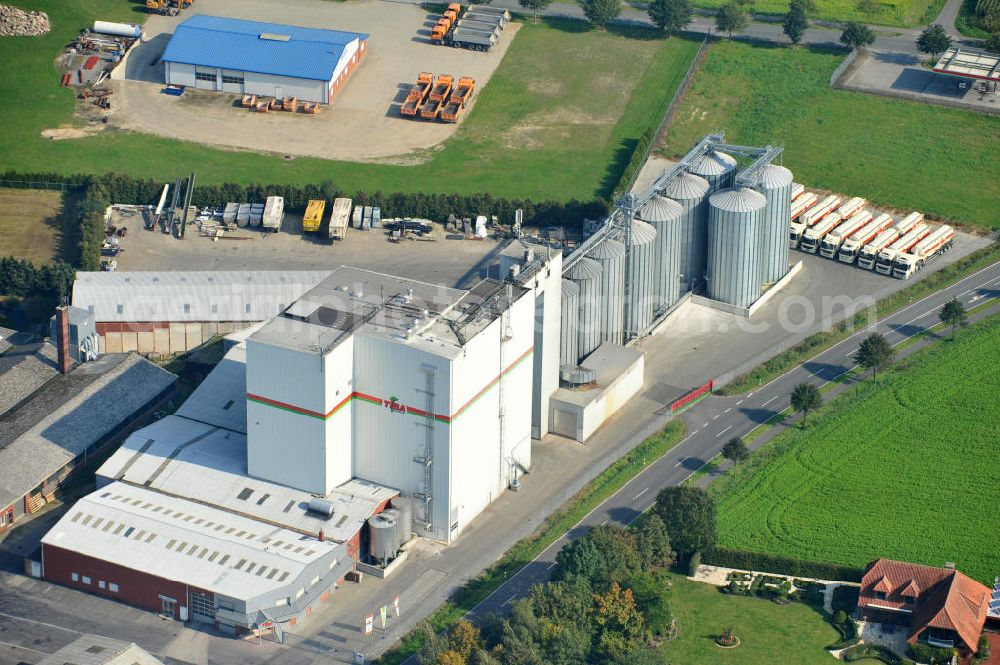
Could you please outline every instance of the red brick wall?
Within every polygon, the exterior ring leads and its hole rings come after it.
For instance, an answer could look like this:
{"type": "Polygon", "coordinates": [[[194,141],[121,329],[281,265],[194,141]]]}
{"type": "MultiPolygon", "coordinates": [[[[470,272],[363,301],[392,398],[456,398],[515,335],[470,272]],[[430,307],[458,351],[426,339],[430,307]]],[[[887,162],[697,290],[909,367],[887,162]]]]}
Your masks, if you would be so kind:
{"type": "Polygon", "coordinates": [[[14,504],[9,505],[0,509],[0,515],[6,516],[2,523],[0,523],[0,533],[6,532],[5,531],[12,526],[15,511],[14,504]]]}
{"type": "Polygon", "coordinates": [[[176,599],[175,618],[179,618],[180,607],[188,604],[187,585],[165,579],[47,544],[42,545],[43,576],[45,580],[112,599],[159,613],[162,609],[160,594],[176,599]],[[120,590],[116,593],[111,592],[107,584],[112,582],[118,584],[120,590]],[[83,583],[84,575],[92,578],[89,585],[83,583]],[[106,589],[100,589],[98,583],[102,580],[106,582],[106,589]],[[79,581],[72,581],[73,572],[79,574],[79,581]]]}

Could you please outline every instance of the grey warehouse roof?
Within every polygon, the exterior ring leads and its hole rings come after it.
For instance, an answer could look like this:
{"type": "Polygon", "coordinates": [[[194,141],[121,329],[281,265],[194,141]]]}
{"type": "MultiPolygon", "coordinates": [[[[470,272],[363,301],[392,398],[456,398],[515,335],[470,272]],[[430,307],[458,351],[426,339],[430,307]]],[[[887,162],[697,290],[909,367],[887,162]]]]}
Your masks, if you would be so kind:
{"type": "Polygon", "coordinates": [[[77,307],[94,309],[96,322],[183,322],[262,321],[274,316],[328,276],[331,271],[261,271],[78,272],[74,283],[72,303],[77,307]]]}
{"type": "Polygon", "coordinates": [[[246,345],[241,343],[233,346],[178,410],[177,415],[214,426],[245,434],[247,429],[246,386],[246,345]]]}
{"type": "Polygon", "coordinates": [[[134,643],[91,634],[83,634],[62,648],[38,661],[35,665],[163,665],[162,662],[134,643]]]}
{"type": "Polygon", "coordinates": [[[55,347],[47,343],[36,343],[12,348],[0,358],[0,415],[5,413],[30,395],[58,373],[56,360],[57,354],[55,347]]]}
{"type": "Polygon", "coordinates": [[[78,366],[68,374],[54,376],[28,399],[0,416],[0,505],[5,506],[19,499],[91,446],[129,420],[135,412],[148,404],[173,386],[175,376],[133,353],[108,355],[78,366]]]}

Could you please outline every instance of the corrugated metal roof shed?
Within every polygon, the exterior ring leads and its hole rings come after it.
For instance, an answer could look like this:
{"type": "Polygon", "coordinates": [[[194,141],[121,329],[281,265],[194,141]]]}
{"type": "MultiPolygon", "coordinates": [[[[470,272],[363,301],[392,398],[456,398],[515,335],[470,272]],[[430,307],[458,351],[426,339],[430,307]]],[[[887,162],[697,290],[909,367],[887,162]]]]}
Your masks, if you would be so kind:
{"type": "Polygon", "coordinates": [[[181,581],[204,590],[239,599],[252,598],[293,585],[310,564],[323,559],[336,559],[340,553],[346,554],[342,544],[319,540],[195,502],[117,481],[79,500],[42,539],[42,544],[66,549],[170,580],[181,581]]]}
{"type": "Polygon", "coordinates": [[[84,634],[62,648],[38,661],[36,665],[162,665],[162,661],[154,657],[134,643],[91,634],[84,634]]]}
{"type": "Polygon", "coordinates": [[[193,420],[245,434],[247,430],[246,385],[246,344],[238,344],[227,352],[223,358],[178,410],[177,415],[193,420]]]}
{"type": "Polygon", "coordinates": [[[169,62],[315,80],[330,81],[347,45],[356,40],[367,40],[368,34],[309,28],[205,15],[195,15],[178,25],[161,58],[165,62],[169,62]]]}
{"type": "Polygon", "coordinates": [[[73,287],[73,306],[94,309],[96,322],[185,322],[262,321],[274,316],[328,276],[331,271],[227,271],[153,272],[138,271],[134,272],[78,272],[73,287]]]}
{"type": "Polygon", "coordinates": [[[54,376],[26,402],[0,416],[0,504],[6,506],[24,496],[100,439],[118,428],[143,407],[169,389],[176,380],[175,376],[135,354],[113,354],[79,366],[68,374],[54,376]]]}

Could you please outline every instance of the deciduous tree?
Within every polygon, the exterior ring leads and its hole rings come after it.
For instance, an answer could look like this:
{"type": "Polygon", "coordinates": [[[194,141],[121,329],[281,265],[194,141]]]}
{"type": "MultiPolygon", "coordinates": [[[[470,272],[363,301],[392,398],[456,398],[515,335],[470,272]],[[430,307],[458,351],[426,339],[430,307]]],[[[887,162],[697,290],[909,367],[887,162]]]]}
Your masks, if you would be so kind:
{"type": "Polygon", "coordinates": [[[711,549],[716,541],[716,512],[714,500],[702,487],[674,486],[661,489],[653,510],[662,520],[670,537],[672,546],[680,555],[686,557],[697,551],[705,551],[711,549]]]}
{"type": "Polygon", "coordinates": [[[953,337],[958,327],[967,325],[967,315],[965,307],[956,297],[951,300],[946,302],[939,313],[939,317],[942,322],[952,327],[952,335],[953,337]]]}
{"type": "Polygon", "coordinates": [[[667,529],[661,517],[654,513],[647,516],[640,524],[636,530],[636,545],[641,561],[647,570],[654,569],[669,568],[674,562],[676,555],[672,549],[667,529]]]}
{"type": "Polygon", "coordinates": [[[808,25],[805,12],[800,3],[792,3],[783,21],[783,33],[795,44],[799,43],[808,25]]]}
{"type": "Polygon", "coordinates": [[[840,42],[852,48],[863,48],[869,46],[874,43],[876,37],[874,33],[867,25],[853,22],[847,24],[840,37],[840,42]]]}
{"type": "Polygon", "coordinates": [[[918,50],[924,53],[928,53],[936,60],[937,54],[945,52],[952,44],[952,40],[941,24],[933,24],[925,28],[917,38],[916,43],[918,50]]]}
{"type": "Polygon", "coordinates": [[[552,0],[518,0],[518,4],[523,8],[532,12],[532,17],[533,23],[537,23],[537,20],[539,12],[543,11],[551,4],[552,0]]]}
{"type": "Polygon", "coordinates": [[[749,457],[750,453],[742,438],[736,437],[732,437],[722,448],[722,455],[725,459],[729,460],[735,464],[744,461],[749,457]]]}
{"type": "Polygon", "coordinates": [[[586,18],[601,29],[605,29],[607,23],[619,16],[622,10],[621,0],[581,0],[582,7],[586,18]]]}
{"type": "Polygon", "coordinates": [[[652,0],[647,7],[648,14],[653,23],[668,36],[680,32],[690,23],[692,16],[692,10],[689,0],[652,0]]]}
{"type": "Polygon", "coordinates": [[[878,333],[873,333],[862,341],[854,357],[855,361],[864,368],[872,370],[872,376],[874,381],[878,371],[884,369],[891,364],[895,356],[895,351],[882,334],[878,333]]]}
{"type": "Polygon", "coordinates": [[[795,411],[803,414],[803,428],[805,425],[809,412],[818,408],[822,405],[822,397],[817,387],[810,383],[800,383],[793,389],[790,400],[791,405],[795,411]]]}
{"type": "Polygon", "coordinates": [[[716,27],[721,32],[726,32],[731,39],[734,32],[742,32],[749,24],[749,14],[743,5],[737,2],[729,2],[719,8],[716,14],[716,27]]]}

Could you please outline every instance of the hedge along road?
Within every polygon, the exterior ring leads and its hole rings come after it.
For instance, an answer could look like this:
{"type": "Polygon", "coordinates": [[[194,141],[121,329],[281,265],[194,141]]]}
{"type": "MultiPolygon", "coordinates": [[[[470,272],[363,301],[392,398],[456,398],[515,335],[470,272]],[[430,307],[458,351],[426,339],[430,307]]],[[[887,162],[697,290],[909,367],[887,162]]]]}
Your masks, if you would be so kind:
{"type": "MultiPolygon", "coordinates": [[[[524,596],[533,584],[547,581],[557,553],[568,540],[577,538],[591,527],[608,523],[628,525],[652,506],[660,488],[681,484],[721,451],[728,438],[744,436],[785,409],[793,387],[801,382],[830,383],[856,366],[852,357],[862,338],[874,332],[883,333],[891,345],[898,345],[939,323],[938,312],[944,303],[956,297],[968,307],[1000,302],[1000,262],[997,262],[944,289],[911,304],[831,347],[758,389],[741,396],[705,398],[684,415],[690,434],[665,455],[642,471],[630,482],[586,516],[575,526],[469,612],[469,618],[480,620],[489,614],[509,611],[510,603],[524,596]],[[815,371],[806,369],[806,365],[819,368],[815,371]]],[[[775,427],[753,441],[753,447],[759,447],[782,429],[775,427]]],[[[1000,309],[998,305],[976,314],[976,319],[1000,309]]],[[[905,350],[910,353],[922,345],[916,343],[905,350]]],[[[838,391],[827,392],[827,398],[838,391]]],[[[414,656],[407,663],[416,663],[414,656]]]]}

